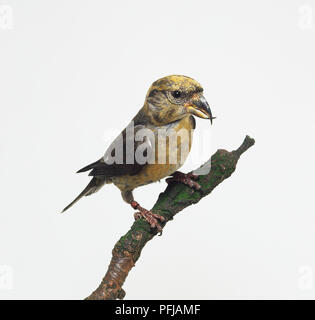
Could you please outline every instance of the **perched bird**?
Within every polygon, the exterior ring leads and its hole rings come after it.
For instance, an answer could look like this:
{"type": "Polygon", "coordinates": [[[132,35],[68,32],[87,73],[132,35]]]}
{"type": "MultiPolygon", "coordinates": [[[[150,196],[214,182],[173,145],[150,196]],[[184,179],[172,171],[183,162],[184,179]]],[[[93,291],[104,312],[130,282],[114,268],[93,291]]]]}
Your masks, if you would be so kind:
{"type": "Polygon", "coordinates": [[[191,148],[192,134],[195,127],[195,116],[212,121],[213,117],[209,106],[203,95],[203,89],[199,83],[190,77],[179,75],[172,75],[160,79],[154,82],[149,89],[143,106],[130,123],[114,141],[101,159],[79,170],[78,173],[90,171],[89,175],[94,177],[86,187],[62,212],[68,209],[81,198],[95,193],[105,184],[113,184],[120,189],[123,199],[139,212],[135,213],[135,218],[143,217],[149,223],[151,227],[161,231],[160,221],[164,221],[163,217],[143,208],[133,198],[133,190],[138,187],[158,181],[166,176],[173,176],[165,181],[169,183],[176,181],[181,182],[199,190],[201,186],[195,181],[198,177],[191,174],[185,174],[177,171],[183,164],[191,148]],[[171,138],[175,133],[175,140],[171,138]]]}

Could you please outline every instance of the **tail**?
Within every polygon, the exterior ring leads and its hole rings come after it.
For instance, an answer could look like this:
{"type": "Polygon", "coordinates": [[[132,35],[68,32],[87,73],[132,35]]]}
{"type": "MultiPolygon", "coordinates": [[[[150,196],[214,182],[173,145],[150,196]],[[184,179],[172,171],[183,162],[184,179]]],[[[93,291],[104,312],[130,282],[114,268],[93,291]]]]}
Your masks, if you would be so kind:
{"type": "Polygon", "coordinates": [[[61,213],[65,212],[67,210],[71,207],[79,200],[84,196],[87,196],[92,194],[96,192],[104,185],[105,181],[106,180],[94,177],[93,178],[82,192],[67,206],[63,209],[61,213]]]}

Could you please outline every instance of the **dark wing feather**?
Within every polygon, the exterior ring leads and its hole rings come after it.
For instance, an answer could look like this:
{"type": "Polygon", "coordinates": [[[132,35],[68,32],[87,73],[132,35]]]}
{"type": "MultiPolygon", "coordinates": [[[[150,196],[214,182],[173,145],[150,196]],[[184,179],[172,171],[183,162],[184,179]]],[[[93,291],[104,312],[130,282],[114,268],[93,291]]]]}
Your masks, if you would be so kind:
{"type": "MultiPolygon", "coordinates": [[[[137,132],[141,129],[145,129],[145,125],[135,125],[133,132],[135,134],[130,134],[130,132],[125,129],[120,136],[117,137],[107,150],[104,157],[97,161],[79,170],[78,172],[84,172],[90,170],[92,171],[88,175],[93,176],[111,177],[125,175],[134,175],[138,173],[143,167],[147,163],[137,163],[135,156],[135,152],[139,145],[143,146],[143,141],[135,141],[135,136],[137,132]],[[123,155],[120,157],[120,161],[112,163],[112,164],[105,161],[108,156],[114,156],[117,151],[119,152],[121,150],[123,155]],[[133,146],[132,150],[128,151],[132,153],[128,155],[128,164],[127,161],[126,144],[133,146]]],[[[153,150],[152,143],[146,143],[145,145],[146,151],[148,155],[152,154],[153,150]]]]}
{"type": "Polygon", "coordinates": [[[142,169],[143,165],[133,164],[114,164],[108,165],[105,163],[100,163],[103,164],[97,167],[93,168],[89,174],[89,176],[102,176],[109,177],[125,175],[129,174],[130,175],[134,175],[136,174],[142,169]]]}
{"type": "Polygon", "coordinates": [[[100,160],[99,160],[95,162],[86,166],[81,169],[76,172],[79,173],[80,173],[88,171],[96,167],[101,164],[100,160]]]}

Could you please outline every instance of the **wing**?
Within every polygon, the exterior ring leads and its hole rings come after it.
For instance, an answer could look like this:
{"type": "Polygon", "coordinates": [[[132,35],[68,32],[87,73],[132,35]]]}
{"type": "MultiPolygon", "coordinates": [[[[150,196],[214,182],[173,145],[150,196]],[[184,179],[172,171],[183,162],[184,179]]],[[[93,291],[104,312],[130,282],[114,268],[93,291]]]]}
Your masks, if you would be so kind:
{"type": "Polygon", "coordinates": [[[137,125],[133,127],[129,126],[114,140],[105,153],[104,157],[97,161],[79,170],[78,172],[92,171],[88,174],[91,176],[111,177],[125,175],[135,175],[147,164],[149,159],[152,159],[152,155],[154,154],[154,149],[155,145],[152,139],[153,135],[149,133],[144,125],[137,125]]]}

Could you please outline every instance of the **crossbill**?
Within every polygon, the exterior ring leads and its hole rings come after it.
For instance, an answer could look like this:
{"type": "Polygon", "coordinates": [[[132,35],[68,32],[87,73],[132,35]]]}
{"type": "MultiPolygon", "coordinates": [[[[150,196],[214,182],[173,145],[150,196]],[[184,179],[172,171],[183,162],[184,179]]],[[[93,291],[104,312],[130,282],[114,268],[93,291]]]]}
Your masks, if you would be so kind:
{"type": "Polygon", "coordinates": [[[199,83],[190,77],[179,75],[171,75],[155,81],[148,90],[143,106],[129,124],[108,148],[103,157],[79,170],[78,173],[89,171],[89,175],[93,177],[86,187],[62,212],[68,209],[81,198],[93,194],[99,190],[106,184],[113,184],[120,189],[123,200],[140,212],[135,213],[136,218],[143,217],[151,226],[161,232],[160,222],[164,221],[163,217],[141,207],[139,203],[134,200],[133,191],[137,187],[149,184],[168,176],[173,176],[165,181],[169,183],[176,181],[181,182],[195,189],[200,190],[200,185],[195,181],[198,177],[191,174],[185,174],[178,171],[186,159],[191,148],[193,130],[196,125],[194,116],[212,121],[213,117],[209,106],[203,95],[203,89],[199,83]],[[171,139],[172,135],[175,135],[175,139],[171,139]]]}

